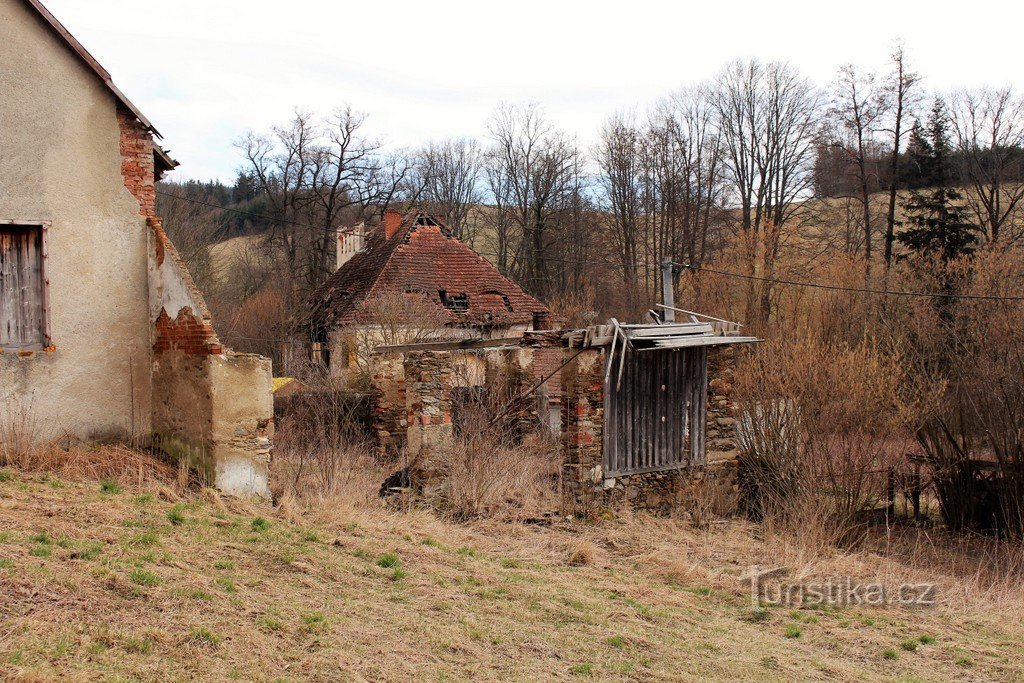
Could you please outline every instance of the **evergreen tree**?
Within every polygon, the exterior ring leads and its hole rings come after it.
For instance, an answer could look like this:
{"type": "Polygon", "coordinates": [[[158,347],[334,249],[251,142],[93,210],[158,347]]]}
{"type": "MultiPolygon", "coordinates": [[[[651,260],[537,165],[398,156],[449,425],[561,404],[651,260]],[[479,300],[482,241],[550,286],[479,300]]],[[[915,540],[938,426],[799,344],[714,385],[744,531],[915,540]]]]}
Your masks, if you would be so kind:
{"type": "Polygon", "coordinates": [[[913,129],[908,150],[914,169],[920,180],[921,189],[915,189],[903,204],[906,219],[899,224],[905,228],[896,239],[912,253],[938,256],[945,262],[960,256],[972,254],[977,247],[979,228],[968,221],[962,195],[955,186],[947,117],[942,100],[936,99],[926,128],[916,123],[913,129]]]}

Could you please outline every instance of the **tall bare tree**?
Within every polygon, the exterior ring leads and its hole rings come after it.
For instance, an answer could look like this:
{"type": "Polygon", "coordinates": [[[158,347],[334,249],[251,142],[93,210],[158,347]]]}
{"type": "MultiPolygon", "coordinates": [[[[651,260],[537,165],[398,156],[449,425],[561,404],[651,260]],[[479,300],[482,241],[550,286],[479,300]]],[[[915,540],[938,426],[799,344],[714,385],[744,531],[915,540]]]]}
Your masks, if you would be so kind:
{"type": "Polygon", "coordinates": [[[488,154],[489,175],[491,190],[502,195],[494,199],[505,228],[513,227],[515,234],[508,234],[506,267],[520,278],[535,293],[542,295],[550,292],[553,285],[551,267],[555,262],[548,258],[557,235],[558,215],[572,208],[579,191],[582,172],[582,157],[574,141],[549,123],[537,104],[500,106],[491,119],[489,127],[493,144],[488,154]]]}
{"type": "MultiPolygon", "coordinates": [[[[773,277],[782,243],[783,226],[795,216],[801,200],[809,195],[813,186],[813,156],[820,98],[816,89],[790,65],[776,62],[764,63],[753,60],[732,62],[718,77],[714,97],[718,126],[732,198],[738,206],[740,232],[747,251],[749,274],[769,279],[773,277]]],[[[771,314],[772,284],[765,279],[760,286],[751,278],[747,293],[747,320],[755,324],[763,324],[771,314]]]]}
{"type": "Polygon", "coordinates": [[[288,124],[273,127],[268,134],[249,133],[237,144],[245,155],[257,187],[266,198],[275,222],[268,244],[283,257],[291,287],[284,295],[288,310],[298,310],[298,303],[325,280],[333,270],[337,227],[387,204],[408,174],[408,167],[404,157],[383,155],[380,141],[361,135],[366,117],[345,106],[320,121],[306,111],[297,111],[288,124]]]}
{"type": "Polygon", "coordinates": [[[890,152],[889,175],[889,196],[885,230],[884,253],[886,267],[891,266],[896,222],[895,213],[899,183],[900,155],[904,139],[910,133],[911,127],[906,124],[906,119],[912,112],[920,77],[909,68],[905,51],[901,44],[897,44],[891,56],[891,70],[885,85],[890,103],[890,116],[887,128],[890,152]]]}
{"type": "Polygon", "coordinates": [[[880,133],[890,106],[889,93],[871,73],[859,73],[851,63],[841,67],[834,87],[829,120],[834,143],[844,152],[850,163],[858,193],[857,198],[860,202],[866,272],[870,279],[874,234],[871,211],[870,196],[878,181],[875,159],[881,155],[881,146],[877,138],[880,133]]]}
{"type": "Polygon", "coordinates": [[[1024,169],[1024,99],[1016,95],[1011,87],[992,89],[987,87],[974,90],[966,90],[955,93],[951,100],[950,114],[958,156],[961,179],[970,188],[966,195],[968,207],[990,242],[1015,241],[1021,237],[1023,231],[1017,211],[1024,197],[1024,185],[1021,181],[1024,169]]]}
{"type": "Polygon", "coordinates": [[[423,199],[436,211],[445,215],[447,224],[453,231],[456,238],[473,243],[475,236],[475,226],[469,220],[472,211],[482,200],[481,178],[482,154],[479,143],[472,139],[462,138],[430,143],[417,154],[416,169],[423,187],[423,199]]]}
{"type": "Polygon", "coordinates": [[[619,114],[605,121],[595,155],[600,172],[600,186],[602,190],[611,234],[614,243],[617,260],[621,266],[623,280],[629,289],[635,288],[639,278],[639,268],[645,243],[643,205],[646,182],[643,161],[645,141],[641,132],[630,117],[619,114]]]}

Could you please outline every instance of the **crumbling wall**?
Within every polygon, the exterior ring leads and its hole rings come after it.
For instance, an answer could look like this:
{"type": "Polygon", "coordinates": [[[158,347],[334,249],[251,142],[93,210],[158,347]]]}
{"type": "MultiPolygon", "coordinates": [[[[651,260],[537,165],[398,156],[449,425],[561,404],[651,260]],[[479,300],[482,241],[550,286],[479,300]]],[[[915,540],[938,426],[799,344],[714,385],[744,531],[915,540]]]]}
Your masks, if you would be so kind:
{"type": "Polygon", "coordinates": [[[248,354],[237,354],[225,348],[216,335],[208,309],[188,270],[164,231],[159,218],[149,217],[147,221],[151,236],[149,270],[153,363],[153,442],[173,458],[188,465],[207,482],[232,495],[268,497],[273,413],[272,371],[270,359],[248,354]]]}
{"type": "Polygon", "coordinates": [[[415,457],[447,442],[452,438],[453,430],[451,408],[452,391],[455,377],[452,353],[447,351],[413,351],[405,353],[404,363],[407,415],[407,449],[411,456],[415,457]]]}
{"type": "Polygon", "coordinates": [[[269,497],[268,481],[273,431],[273,401],[271,360],[258,355],[231,353],[205,357],[209,368],[211,403],[210,438],[215,483],[219,489],[238,495],[269,497]]]}
{"type": "Polygon", "coordinates": [[[370,360],[370,397],[371,422],[376,444],[377,457],[390,458],[395,456],[406,446],[408,421],[404,359],[402,353],[381,353],[373,356],[370,360]]]}
{"type": "Polygon", "coordinates": [[[568,507],[575,512],[584,514],[604,502],[603,452],[604,394],[604,371],[607,354],[605,348],[595,347],[581,350],[566,349],[568,363],[562,368],[563,405],[562,431],[563,461],[563,483],[568,507]]]}

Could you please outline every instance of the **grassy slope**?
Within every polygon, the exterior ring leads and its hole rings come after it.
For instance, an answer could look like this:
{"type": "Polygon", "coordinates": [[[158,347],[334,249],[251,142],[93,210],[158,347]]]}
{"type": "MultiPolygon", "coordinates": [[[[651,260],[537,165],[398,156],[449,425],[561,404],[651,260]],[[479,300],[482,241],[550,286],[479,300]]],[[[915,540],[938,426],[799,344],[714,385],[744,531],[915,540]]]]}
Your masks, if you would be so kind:
{"type": "Polygon", "coordinates": [[[880,680],[1019,679],[1024,654],[1017,620],[955,613],[942,608],[918,612],[857,608],[824,611],[772,609],[763,620],[755,620],[734,578],[750,560],[761,560],[749,528],[736,524],[703,534],[668,521],[637,518],[584,527],[544,528],[491,523],[453,526],[422,512],[340,509],[292,523],[270,511],[202,495],[174,504],[155,494],[130,490],[102,491],[98,482],[77,482],[5,471],[0,480],[0,678],[146,680],[582,680],[811,679],[880,680]],[[926,633],[936,641],[905,652],[899,644],[926,633]],[[882,656],[893,647],[896,659],[882,656]]]}

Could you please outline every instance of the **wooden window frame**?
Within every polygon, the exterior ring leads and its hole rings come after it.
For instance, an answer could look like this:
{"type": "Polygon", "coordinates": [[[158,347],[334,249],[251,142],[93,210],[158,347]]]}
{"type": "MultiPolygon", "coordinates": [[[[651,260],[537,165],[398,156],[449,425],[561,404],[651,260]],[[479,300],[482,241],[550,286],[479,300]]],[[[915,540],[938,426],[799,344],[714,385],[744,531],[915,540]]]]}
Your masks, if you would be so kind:
{"type": "Polygon", "coordinates": [[[0,227],[15,226],[40,229],[40,277],[42,285],[42,309],[41,313],[42,335],[42,342],[24,346],[0,346],[0,351],[6,352],[33,351],[51,347],[53,343],[51,333],[50,308],[50,281],[48,273],[48,232],[51,226],[51,221],[45,220],[0,219],[0,227]]]}

